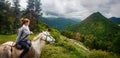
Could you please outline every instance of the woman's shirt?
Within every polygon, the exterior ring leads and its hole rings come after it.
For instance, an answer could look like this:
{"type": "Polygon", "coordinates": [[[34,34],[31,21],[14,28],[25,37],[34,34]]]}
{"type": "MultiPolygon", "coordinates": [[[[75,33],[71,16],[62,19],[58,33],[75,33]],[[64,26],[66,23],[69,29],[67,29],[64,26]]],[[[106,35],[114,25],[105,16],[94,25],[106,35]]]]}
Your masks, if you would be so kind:
{"type": "Polygon", "coordinates": [[[16,43],[21,42],[19,41],[24,41],[28,40],[28,36],[30,33],[29,27],[25,25],[22,26],[22,27],[18,29],[18,35],[16,39],[16,43]]]}

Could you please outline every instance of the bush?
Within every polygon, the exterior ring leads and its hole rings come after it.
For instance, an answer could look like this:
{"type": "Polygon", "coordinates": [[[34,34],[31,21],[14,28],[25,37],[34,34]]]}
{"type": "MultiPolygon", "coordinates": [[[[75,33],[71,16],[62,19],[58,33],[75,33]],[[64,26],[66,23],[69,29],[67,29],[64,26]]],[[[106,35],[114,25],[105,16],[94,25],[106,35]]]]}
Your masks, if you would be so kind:
{"type": "Polygon", "coordinates": [[[72,32],[65,30],[61,32],[61,34],[67,37],[72,39],[75,38],[75,34],[72,32]]]}
{"type": "Polygon", "coordinates": [[[76,33],[75,36],[75,40],[77,40],[83,42],[84,42],[84,38],[80,33],[76,33]]]}
{"type": "Polygon", "coordinates": [[[74,39],[78,41],[84,42],[84,38],[80,33],[76,33],[69,31],[65,30],[61,32],[62,35],[68,37],[66,38],[74,39]]]}
{"type": "Polygon", "coordinates": [[[60,41],[60,35],[59,31],[56,30],[52,28],[49,28],[48,30],[53,37],[54,39],[55,37],[56,42],[60,41]]]}
{"type": "Polygon", "coordinates": [[[120,58],[118,56],[112,53],[106,52],[107,51],[97,50],[92,50],[88,57],[86,58],[120,58]]]}
{"type": "Polygon", "coordinates": [[[116,39],[113,40],[113,43],[111,48],[113,52],[120,54],[120,33],[119,31],[117,35],[116,33],[116,39]]]}

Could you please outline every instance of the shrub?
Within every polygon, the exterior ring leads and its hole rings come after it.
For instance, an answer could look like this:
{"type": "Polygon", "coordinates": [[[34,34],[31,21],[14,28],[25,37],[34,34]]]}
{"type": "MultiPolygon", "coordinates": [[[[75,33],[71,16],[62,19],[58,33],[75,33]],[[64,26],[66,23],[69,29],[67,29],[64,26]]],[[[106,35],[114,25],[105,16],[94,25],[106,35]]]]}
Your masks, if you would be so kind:
{"type": "Polygon", "coordinates": [[[86,58],[118,58],[118,56],[112,53],[106,52],[107,51],[97,50],[92,50],[88,57],[86,58]]]}
{"type": "Polygon", "coordinates": [[[65,30],[61,32],[61,34],[69,38],[73,39],[75,36],[76,35],[72,32],[65,30]]]}
{"type": "Polygon", "coordinates": [[[84,42],[84,38],[80,33],[76,33],[75,36],[75,40],[77,40],[83,42],[84,42]]]}

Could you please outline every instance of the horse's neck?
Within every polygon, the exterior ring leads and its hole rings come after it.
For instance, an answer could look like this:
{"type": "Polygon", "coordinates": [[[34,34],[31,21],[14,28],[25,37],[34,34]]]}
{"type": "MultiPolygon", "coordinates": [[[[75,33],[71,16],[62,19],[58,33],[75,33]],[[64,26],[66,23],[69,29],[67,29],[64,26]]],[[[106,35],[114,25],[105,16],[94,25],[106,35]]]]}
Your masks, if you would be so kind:
{"type": "Polygon", "coordinates": [[[45,45],[45,41],[43,40],[40,41],[38,40],[34,41],[32,41],[32,45],[35,50],[38,54],[41,54],[42,49],[45,45]]]}

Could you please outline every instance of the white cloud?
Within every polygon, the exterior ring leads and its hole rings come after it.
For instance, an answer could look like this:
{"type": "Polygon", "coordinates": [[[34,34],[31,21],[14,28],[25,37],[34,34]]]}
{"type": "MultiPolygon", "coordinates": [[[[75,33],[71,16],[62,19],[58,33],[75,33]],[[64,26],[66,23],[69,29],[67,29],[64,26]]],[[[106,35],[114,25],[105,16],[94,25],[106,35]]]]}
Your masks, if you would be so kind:
{"type": "Polygon", "coordinates": [[[105,15],[107,17],[115,16],[116,17],[120,17],[120,11],[119,13],[120,7],[119,9],[120,5],[120,0],[93,0],[89,1],[85,0],[81,0],[83,6],[88,9],[91,11],[89,12],[94,12],[98,11],[102,13],[104,14],[102,15],[105,15]]]}
{"type": "MultiPolygon", "coordinates": [[[[22,10],[26,9],[27,5],[27,0],[19,0],[20,4],[22,10]]],[[[13,6],[13,1],[15,0],[8,0],[12,5],[10,6],[13,6]]]]}
{"type": "MultiPolygon", "coordinates": [[[[120,7],[120,0],[41,0],[42,4],[42,12],[45,14],[42,16],[49,17],[64,17],[75,18],[84,19],[88,16],[94,12],[100,11],[98,12],[100,12],[104,15],[109,18],[110,17],[114,16],[116,17],[120,17],[120,11],[119,13],[120,7]]],[[[20,0],[20,4],[23,10],[24,9],[25,9],[27,5],[27,0],[20,0]]],[[[11,1],[13,0],[9,0],[11,1]]]]}
{"type": "Polygon", "coordinates": [[[26,9],[27,5],[27,0],[20,0],[21,9],[24,10],[22,9],[26,9]]]}
{"type": "Polygon", "coordinates": [[[102,13],[104,15],[108,17],[115,16],[120,17],[120,11],[119,13],[120,7],[119,9],[120,5],[120,0],[41,0],[42,4],[43,12],[46,14],[43,16],[56,16],[54,17],[59,16],[66,17],[79,18],[83,19],[90,15],[92,13],[98,11],[102,13]]]}
{"type": "MultiPolygon", "coordinates": [[[[49,16],[50,14],[53,15],[53,14],[50,13],[53,13],[59,15],[57,16],[67,17],[78,18],[82,18],[87,17],[90,12],[82,6],[80,5],[80,1],[78,0],[49,0],[51,1],[47,0],[42,0],[42,4],[43,12],[48,14],[49,16]]],[[[48,16],[46,14],[43,16],[48,16]]]]}
{"type": "Polygon", "coordinates": [[[116,4],[112,5],[110,9],[110,14],[111,12],[112,16],[120,17],[120,4],[116,4]]]}

